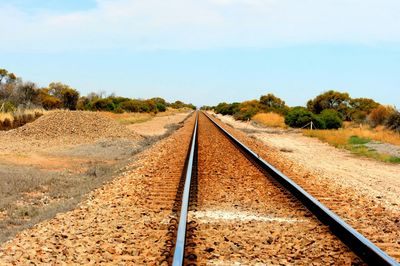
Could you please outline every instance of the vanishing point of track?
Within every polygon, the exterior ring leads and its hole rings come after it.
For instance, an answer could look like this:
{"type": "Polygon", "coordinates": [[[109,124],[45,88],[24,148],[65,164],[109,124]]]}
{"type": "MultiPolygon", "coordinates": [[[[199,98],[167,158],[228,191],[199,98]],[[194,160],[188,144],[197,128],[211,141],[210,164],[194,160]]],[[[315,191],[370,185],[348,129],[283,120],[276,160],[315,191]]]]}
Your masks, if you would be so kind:
{"type": "Polygon", "coordinates": [[[219,265],[246,264],[306,264],[311,265],[342,264],[399,265],[396,261],[355,230],[308,193],[236,139],[205,113],[197,112],[193,133],[184,169],[175,199],[174,210],[177,216],[170,221],[169,235],[163,255],[165,259],[161,263],[176,265],[199,265],[214,264],[219,265]]]}

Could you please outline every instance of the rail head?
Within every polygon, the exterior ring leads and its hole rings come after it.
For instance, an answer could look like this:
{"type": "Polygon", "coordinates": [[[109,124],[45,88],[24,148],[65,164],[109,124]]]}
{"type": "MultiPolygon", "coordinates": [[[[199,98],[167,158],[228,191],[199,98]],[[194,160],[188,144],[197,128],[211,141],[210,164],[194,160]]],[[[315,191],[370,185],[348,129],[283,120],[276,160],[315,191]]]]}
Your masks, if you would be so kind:
{"type": "Polygon", "coordinates": [[[370,265],[400,265],[398,262],[383,251],[344,221],[341,218],[312,196],[297,184],[274,167],[249,148],[242,143],[221,126],[212,119],[206,112],[201,112],[237,146],[246,154],[259,166],[267,172],[270,176],[276,180],[286,189],[290,192],[323,223],[329,226],[332,232],[356,254],[367,263],[370,265]]]}
{"type": "Polygon", "coordinates": [[[175,266],[179,266],[183,265],[185,252],[186,235],[187,227],[187,223],[188,211],[190,196],[190,189],[192,177],[192,172],[194,159],[195,149],[195,145],[197,137],[198,119],[198,113],[196,113],[196,118],[189,152],[189,156],[186,173],[183,193],[182,196],[181,210],[180,213],[175,246],[172,265],[175,266]]]}

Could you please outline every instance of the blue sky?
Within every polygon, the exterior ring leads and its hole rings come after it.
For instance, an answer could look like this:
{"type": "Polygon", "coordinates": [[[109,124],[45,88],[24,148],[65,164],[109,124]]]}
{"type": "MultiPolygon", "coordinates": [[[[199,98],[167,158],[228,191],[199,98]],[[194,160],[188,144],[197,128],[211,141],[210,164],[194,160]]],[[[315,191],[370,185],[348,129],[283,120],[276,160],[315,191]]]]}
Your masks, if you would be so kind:
{"type": "Polygon", "coordinates": [[[0,1],[0,29],[2,33],[0,45],[0,68],[5,68],[44,87],[51,81],[63,81],[84,93],[103,90],[125,96],[145,98],[159,96],[172,100],[180,99],[200,105],[212,105],[222,101],[231,102],[257,98],[261,95],[271,92],[282,98],[290,105],[304,105],[307,100],[328,89],[347,91],[354,97],[371,97],[385,104],[400,106],[400,1],[344,0],[299,1],[291,0],[163,0],[75,0],[64,1],[54,0],[24,0],[0,1]]]}

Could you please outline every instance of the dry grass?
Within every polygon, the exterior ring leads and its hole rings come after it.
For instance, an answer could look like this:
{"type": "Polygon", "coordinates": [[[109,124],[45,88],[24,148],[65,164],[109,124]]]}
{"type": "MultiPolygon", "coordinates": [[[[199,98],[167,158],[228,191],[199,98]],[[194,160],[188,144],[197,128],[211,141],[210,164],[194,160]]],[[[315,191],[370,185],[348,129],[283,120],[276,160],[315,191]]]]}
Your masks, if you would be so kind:
{"type": "Polygon", "coordinates": [[[103,115],[113,119],[122,124],[126,125],[140,123],[150,120],[155,117],[159,117],[166,116],[189,111],[189,109],[183,108],[185,109],[180,109],[166,108],[168,109],[164,112],[160,112],[156,114],[154,113],[126,113],[118,114],[110,112],[101,112],[103,115]]]}
{"type": "Polygon", "coordinates": [[[7,130],[19,127],[25,124],[33,121],[44,114],[45,110],[41,109],[17,109],[16,111],[12,112],[0,112],[0,130],[7,130]]]}
{"type": "Polygon", "coordinates": [[[37,108],[38,109],[19,109],[13,112],[0,112],[0,122],[5,121],[3,120],[8,119],[12,122],[18,118],[18,117],[22,117],[24,115],[31,115],[33,116],[37,114],[44,114],[45,111],[46,110],[37,108]]]}
{"type": "Polygon", "coordinates": [[[305,136],[316,137],[322,141],[339,148],[343,148],[348,150],[355,154],[367,157],[386,162],[396,163],[400,163],[400,158],[372,150],[364,145],[372,140],[375,141],[396,145],[400,145],[400,134],[389,130],[382,127],[378,127],[374,129],[365,126],[361,126],[357,128],[353,127],[350,125],[346,125],[346,128],[335,130],[304,130],[302,131],[305,136]]]}
{"type": "Polygon", "coordinates": [[[316,137],[323,141],[335,146],[341,146],[346,144],[351,136],[358,136],[358,137],[395,145],[400,145],[400,134],[393,131],[387,129],[381,126],[374,129],[372,129],[366,126],[362,126],[357,128],[347,126],[347,128],[336,130],[303,130],[303,134],[307,136],[316,137]]]}
{"type": "Polygon", "coordinates": [[[252,120],[263,125],[270,127],[276,127],[284,128],[288,127],[286,126],[284,121],[284,117],[280,115],[275,113],[270,112],[268,113],[259,113],[252,117],[252,120]]]}

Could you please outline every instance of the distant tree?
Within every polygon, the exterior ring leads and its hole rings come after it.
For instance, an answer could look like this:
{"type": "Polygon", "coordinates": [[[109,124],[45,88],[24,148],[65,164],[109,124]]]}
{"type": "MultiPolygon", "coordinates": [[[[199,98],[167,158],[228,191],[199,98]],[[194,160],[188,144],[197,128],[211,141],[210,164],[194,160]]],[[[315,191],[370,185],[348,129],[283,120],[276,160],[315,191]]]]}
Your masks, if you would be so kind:
{"type": "Polygon", "coordinates": [[[90,110],[90,107],[88,105],[90,102],[88,98],[84,96],[80,96],[82,97],[79,97],[76,108],[78,110],[90,110]]]}
{"type": "Polygon", "coordinates": [[[139,112],[141,109],[141,102],[138,100],[133,99],[133,100],[126,101],[122,103],[121,104],[121,108],[126,111],[129,112],[139,112]]]}
{"type": "Polygon", "coordinates": [[[35,83],[31,82],[24,82],[19,84],[18,84],[14,90],[13,96],[13,100],[16,105],[23,105],[27,107],[28,106],[33,103],[39,92],[35,83]]]}
{"type": "Polygon", "coordinates": [[[379,125],[384,125],[387,121],[391,114],[392,114],[396,111],[395,110],[394,108],[390,106],[385,106],[381,105],[376,108],[372,110],[368,117],[368,120],[371,126],[374,127],[378,126],[379,125]]]}
{"type": "Polygon", "coordinates": [[[219,103],[215,108],[215,112],[224,115],[233,115],[240,111],[239,110],[240,103],[237,102],[229,104],[224,102],[223,103],[219,103]]]}
{"type": "Polygon", "coordinates": [[[285,124],[291,127],[296,128],[300,128],[305,126],[311,122],[313,122],[316,127],[320,129],[326,128],[325,127],[324,122],[316,115],[314,114],[310,111],[303,107],[294,107],[289,110],[285,117],[285,124]]]}
{"type": "Polygon", "coordinates": [[[386,126],[390,129],[395,131],[399,133],[400,133],[400,112],[397,110],[390,115],[389,116],[386,122],[386,126]]]}
{"type": "Polygon", "coordinates": [[[92,109],[98,111],[111,111],[115,110],[116,107],[111,98],[98,98],[92,102],[92,109]]]}
{"type": "Polygon", "coordinates": [[[357,121],[361,122],[364,121],[371,112],[373,109],[377,108],[380,104],[376,102],[372,99],[366,98],[355,98],[350,100],[350,105],[349,112],[348,116],[350,116],[352,121],[357,121]]]}
{"type": "Polygon", "coordinates": [[[155,101],[150,99],[143,101],[143,106],[147,106],[146,107],[147,110],[143,112],[158,112],[157,106],[155,101]]]}
{"type": "Polygon", "coordinates": [[[87,96],[86,96],[89,101],[92,101],[96,99],[101,99],[102,97],[102,96],[94,92],[89,93],[87,96]]]}
{"type": "Polygon", "coordinates": [[[62,92],[62,100],[64,108],[68,108],[70,110],[76,110],[77,105],[79,98],[79,93],[77,90],[70,88],[68,89],[64,89],[62,92]]]}
{"type": "Polygon", "coordinates": [[[67,85],[63,84],[59,82],[55,83],[54,82],[49,84],[49,94],[59,99],[62,103],[63,107],[72,110],[76,110],[77,105],[79,98],[79,92],[76,90],[67,85]]]}
{"type": "Polygon", "coordinates": [[[238,111],[234,114],[234,118],[240,120],[248,120],[252,118],[253,116],[259,112],[259,101],[257,100],[250,100],[252,101],[247,101],[240,103],[238,107],[238,111]]]}
{"type": "Polygon", "coordinates": [[[12,83],[16,81],[17,79],[16,75],[13,73],[8,72],[6,69],[0,69],[0,86],[3,82],[6,83],[12,83]]]}
{"type": "Polygon", "coordinates": [[[164,99],[160,97],[157,97],[149,99],[154,102],[156,105],[156,107],[157,111],[161,112],[165,112],[167,107],[167,103],[168,104],[165,99],[164,99]]]}
{"type": "Polygon", "coordinates": [[[56,97],[49,94],[48,92],[48,88],[40,88],[42,89],[38,89],[38,93],[35,99],[35,103],[42,106],[44,109],[48,110],[62,108],[62,104],[61,100],[56,97]]]}
{"type": "Polygon", "coordinates": [[[259,100],[261,110],[267,112],[274,112],[284,114],[288,111],[288,108],[283,100],[279,98],[272,94],[268,94],[260,97],[260,102],[259,100]]]}
{"type": "Polygon", "coordinates": [[[156,97],[149,99],[156,103],[160,103],[164,105],[168,105],[167,104],[166,100],[160,97],[156,97]]]}
{"type": "Polygon", "coordinates": [[[318,117],[323,123],[323,128],[326,129],[337,129],[342,127],[343,122],[339,115],[337,111],[330,109],[324,109],[318,117]]]}
{"type": "Polygon", "coordinates": [[[177,109],[179,109],[185,107],[185,103],[179,100],[175,101],[175,102],[170,104],[171,107],[177,109]]]}
{"type": "Polygon", "coordinates": [[[319,95],[313,99],[307,102],[307,106],[308,110],[316,114],[320,114],[323,110],[327,109],[331,109],[335,110],[340,113],[343,119],[350,120],[352,119],[349,116],[350,101],[351,99],[348,93],[343,93],[331,90],[319,95]]]}
{"type": "Polygon", "coordinates": [[[0,84],[2,83],[3,79],[7,77],[8,75],[8,71],[5,69],[0,69],[0,84]]]}

